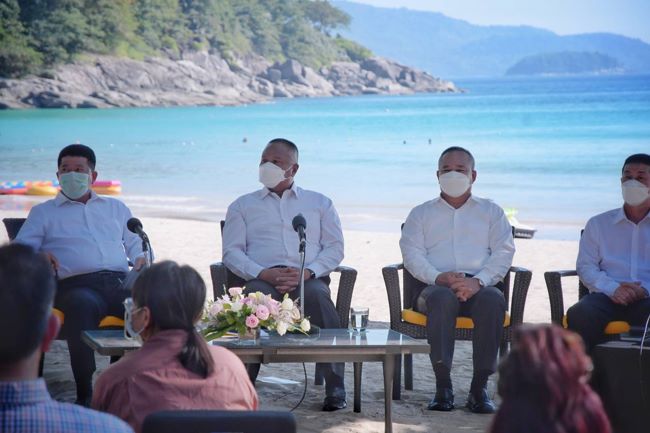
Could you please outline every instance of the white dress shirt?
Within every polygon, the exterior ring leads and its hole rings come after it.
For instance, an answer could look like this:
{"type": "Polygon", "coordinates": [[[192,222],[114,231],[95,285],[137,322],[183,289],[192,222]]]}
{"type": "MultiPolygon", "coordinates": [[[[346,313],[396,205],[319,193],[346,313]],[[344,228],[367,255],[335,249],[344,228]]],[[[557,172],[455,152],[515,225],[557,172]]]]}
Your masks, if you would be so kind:
{"type": "Polygon", "coordinates": [[[132,260],[142,254],[141,242],[138,236],[127,229],[126,224],[132,213],[123,202],[112,198],[99,196],[91,191],[91,197],[86,204],[70,200],[61,193],[52,199],[33,207],[14,242],[28,245],[39,251],[48,252],[55,256],[59,263],[58,275],[61,280],[72,276],[105,270],[128,272],[128,257],[132,260]]]}
{"type": "Polygon", "coordinates": [[[223,234],[223,261],[229,269],[239,276],[247,280],[256,278],[263,269],[276,266],[300,267],[298,234],[292,228],[292,219],[301,212],[306,220],[306,234],[305,267],[311,269],[318,278],[334,270],[343,259],[344,243],[339,217],[330,199],[319,193],[299,188],[294,184],[280,196],[266,188],[241,196],[228,207],[223,234]]]}
{"type": "Polygon", "coordinates": [[[416,279],[428,284],[433,284],[441,272],[462,272],[478,278],[483,286],[493,286],[505,276],[511,265],[515,250],[511,227],[502,209],[492,201],[472,196],[457,210],[439,197],[415,207],[410,213],[403,227],[400,245],[405,267],[416,279]]]}
{"type": "Polygon", "coordinates": [[[611,297],[621,282],[640,282],[646,291],[650,291],[650,214],[637,224],[630,221],[625,214],[623,208],[617,208],[592,217],[588,222],[581,238],[576,267],[580,279],[591,292],[601,292],[611,297]]]}

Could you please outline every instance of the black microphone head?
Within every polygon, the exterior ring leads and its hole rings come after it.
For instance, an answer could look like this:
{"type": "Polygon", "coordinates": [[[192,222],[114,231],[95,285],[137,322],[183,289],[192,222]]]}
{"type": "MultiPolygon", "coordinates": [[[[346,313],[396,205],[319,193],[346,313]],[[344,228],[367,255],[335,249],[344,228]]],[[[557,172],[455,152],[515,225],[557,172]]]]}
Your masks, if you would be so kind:
{"type": "Polygon", "coordinates": [[[300,226],[303,230],[306,229],[306,221],[303,215],[299,213],[299,214],[294,217],[292,221],[293,230],[298,231],[300,226]]]}
{"type": "Polygon", "coordinates": [[[142,224],[140,220],[134,217],[131,217],[127,222],[127,226],[128,230],[132,232],[137,234],[139,230],[142,230],[142,224]]]}

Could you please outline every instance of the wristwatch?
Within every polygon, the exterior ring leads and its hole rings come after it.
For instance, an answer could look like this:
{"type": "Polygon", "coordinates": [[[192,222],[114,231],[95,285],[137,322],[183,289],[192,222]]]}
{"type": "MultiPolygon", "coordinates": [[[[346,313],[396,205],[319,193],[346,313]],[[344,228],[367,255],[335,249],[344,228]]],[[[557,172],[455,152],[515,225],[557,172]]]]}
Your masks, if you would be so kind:
{"type": "Polygon", "coordinates": [[[313,279],[315,278],[315,274],[313,270],[306,268],[308,269],[304,269],[309,272],[310,276],[309,279],[313,279]]]}

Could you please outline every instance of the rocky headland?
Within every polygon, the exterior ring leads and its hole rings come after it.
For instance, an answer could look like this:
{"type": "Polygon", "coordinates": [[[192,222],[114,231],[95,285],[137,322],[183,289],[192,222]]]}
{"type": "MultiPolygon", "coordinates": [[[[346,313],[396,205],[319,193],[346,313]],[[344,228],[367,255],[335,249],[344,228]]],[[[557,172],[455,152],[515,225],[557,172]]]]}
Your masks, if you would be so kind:
{"type": "Polygon", "coordinates": [[[288,60],[283,63],[272,63],[260,56],[251,55],[228,62],[218,55],[201,52],[185,54],[181,59],[148,58],[143,61],[109,56],[94,56],[85,60],[59,66],[49,72],[17,79],[0,79],[0,108],[89,108],[212,105],[235,105],[267,101],[272,98],[318,97],[370,94],[407,94],[419,92],[459,92],[454,83],[434,77],[425,72],[404,66],[385,58],[374,57],[358,62],[334,62],[330,66],[315,70],[294,60],[288,60]]]}

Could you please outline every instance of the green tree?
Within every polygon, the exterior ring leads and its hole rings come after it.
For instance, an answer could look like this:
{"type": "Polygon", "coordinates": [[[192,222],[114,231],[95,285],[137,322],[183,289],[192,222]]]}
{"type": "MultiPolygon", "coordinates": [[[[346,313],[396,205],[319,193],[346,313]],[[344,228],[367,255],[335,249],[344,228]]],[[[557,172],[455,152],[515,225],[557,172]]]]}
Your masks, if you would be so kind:
{"type": "Polygon", "coordinates": [[[343,11],[334,7],[327,0],[315,0],[311,1],[307,1],[304,7],[306,18],[313,23],[315,28],[329,35],[329,31],[341,27],[345,27],[349,26],[351,19],[349,15],[343,11]]]}
{"type": "Polygon", "coordinates": [[[32,40],[25,32],[24,26],[20,20],[20,8],[17,0],[3,0],[0,4],[0,76],[5,77],[17,77],[33,71],[41,65],[42,61],[42,56],[32,46],[32,40]]]}

